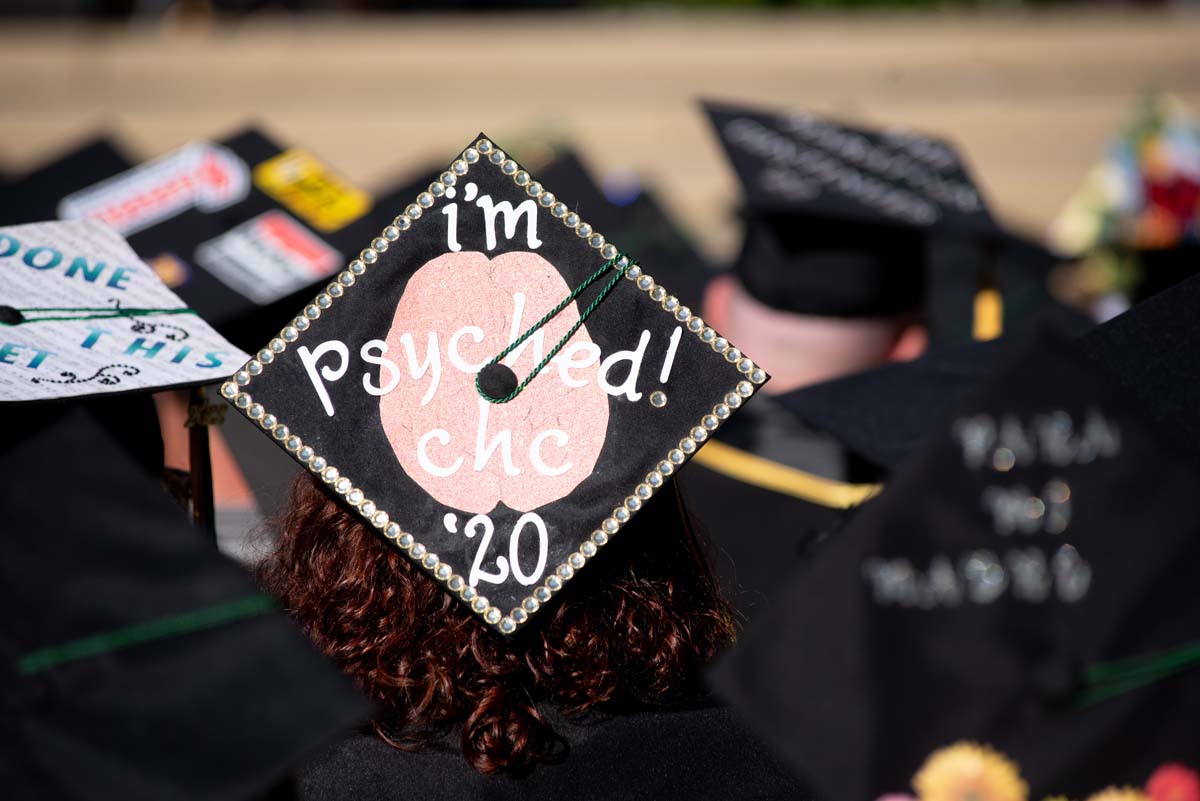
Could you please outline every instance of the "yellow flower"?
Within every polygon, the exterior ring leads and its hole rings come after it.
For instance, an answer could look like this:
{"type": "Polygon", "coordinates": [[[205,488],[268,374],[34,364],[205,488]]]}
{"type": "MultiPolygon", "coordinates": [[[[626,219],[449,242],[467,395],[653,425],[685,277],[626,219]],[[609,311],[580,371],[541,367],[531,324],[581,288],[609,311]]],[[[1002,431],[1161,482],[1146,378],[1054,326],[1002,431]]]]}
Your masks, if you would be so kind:
{"type": "Polygon", "coordinates": [[[921,801],[1027,801],[1028,786],[1022,779],[1016,766],[1004,756],[989,747],[967,742],[960,742],[932,753],[913,779],[913,787],[921,801]]]}
{"type": "Polygon", "coordinates": [[[1131,787],[1110,787],[1093,794],[1087,801],[1149,801],[1148,797],[1142,790],[1131,787]]]}

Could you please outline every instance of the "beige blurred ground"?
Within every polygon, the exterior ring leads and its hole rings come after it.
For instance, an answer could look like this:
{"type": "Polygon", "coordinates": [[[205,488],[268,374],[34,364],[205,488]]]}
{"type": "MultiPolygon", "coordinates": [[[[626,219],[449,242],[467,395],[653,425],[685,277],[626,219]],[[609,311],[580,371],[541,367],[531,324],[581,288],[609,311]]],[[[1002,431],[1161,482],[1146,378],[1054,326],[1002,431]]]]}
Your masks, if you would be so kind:
{"type": "Polygon", "coordinates": [[[1167,88],[1200,107],[1200,12],[1137,14],[1087,11],[1031,15],[935,16],[688,15],[634,13],[314,20],[263,19],[216,28],[205,25],[106,29],[5,23],[0,28],[0,160],[10,168],[28,167],[94,130],[110,128],[142,155],[154,155],[194,137],[219,135],[255,118],[286,141],[305,145],[367,188],[379,187],[425,160],[443,161],[480,128],[504,143],[538,132],[574,138],[596,168],[633,167],[652,181],[712,254],[724,255],[735,246],[736,228],[720,222],[737,189],[694,102],[700,96],[806,107],[860,121],[903,125],[946,135],[963,146],[992,202],[1005,219],[1030,231],[1042,232],[1144,88],[1167,88]]]}
{"type": "MultiPolygon", "coordinates": [[[[11,171],[33,166],[92,133],[107,130],[119,136],[136,156],[151,157],[197,137],[217,137],[258,120],[282,142],[306,146],[365,188],[380,189],[431,161],[442,163],[481,128],[532,164],[537,155],[521,148],[533,136],[573,140],[596,170],[625,167],[640,172],[713,256],[724,258],[737,246],[738,226],[723,216],[736,204],[737,188],[694,101],[701,97],[803,107],[866,123],[903,125],[949,137],[962,146],[1000,216],[1032,233],[1043,231],[1144,89],[1168,89],[1200,108],[1200,13],[1114,14],[1072,13],[1004,16],[896,16],[560,14],[550,16],[398,17],[353,21],[265,19],[217,28],[203,23],[157,27],[108,28],[4,22],[0,27],[0,164],[11,171]]],[[[213,453],[225,546],[237,554],[257,516],[240,472],[217,436],[213,453]]],[[[187,465],[183,405],[162,398],[169,464],[187,465]]]]}

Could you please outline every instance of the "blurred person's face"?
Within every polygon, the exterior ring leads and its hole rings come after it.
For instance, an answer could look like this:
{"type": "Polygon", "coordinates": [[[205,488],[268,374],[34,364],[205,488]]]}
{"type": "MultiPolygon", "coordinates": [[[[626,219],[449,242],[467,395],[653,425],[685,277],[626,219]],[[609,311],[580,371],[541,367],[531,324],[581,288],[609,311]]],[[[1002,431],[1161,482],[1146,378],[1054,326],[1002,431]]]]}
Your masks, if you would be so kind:
{"type": "Polygon", "coordinates": [[[928,336],[923,327],[900,318],[840,318],[798,314],[772,308],[751,297],[733,275],[722,275],[711,281],[705,293],[704,317],[717,331],[732,341],[773,377],[763,388],[770,394],[779,394],[892,362],[913,359],[925,351],[928,336]]]}

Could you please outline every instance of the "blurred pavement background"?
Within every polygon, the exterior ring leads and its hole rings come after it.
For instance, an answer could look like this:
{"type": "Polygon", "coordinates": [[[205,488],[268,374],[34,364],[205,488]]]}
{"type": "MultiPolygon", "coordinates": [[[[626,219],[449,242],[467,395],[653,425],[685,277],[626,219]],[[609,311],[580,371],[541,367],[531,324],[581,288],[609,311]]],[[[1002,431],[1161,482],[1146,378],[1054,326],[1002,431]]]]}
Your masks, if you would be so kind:
{"type": "Polygon", "coordinates": [[[1011,225],[1040,236],[1145,89],[1166,89],[1200,107],[1200,14],[1196,10],[1110,11],[1091,9],[1030,12],[868,14],[583,12],[369,17],[259,17],[216,25],[204,21],[93,27],[82,23],[4,20],[0,27],[0,166],[12,172],[31,167],[96,131],[112,131],[138,156],[151,157],[199,136],[218,137],[254,120],[284,142],[304,146],[369,190],[380,188],[432,161],[442,162],[481,128],[528,160],[517,144],[534,135],[575,141],[597,173],[631,168],[652,186],[711,255],[725,258],[737,244],[737,227],[721,220],[736,201],[736,186],[694,101],[699,97],[802,107],[860,122],[903,125],[949,138],[962,146],[996,211],[1011,225]]]}

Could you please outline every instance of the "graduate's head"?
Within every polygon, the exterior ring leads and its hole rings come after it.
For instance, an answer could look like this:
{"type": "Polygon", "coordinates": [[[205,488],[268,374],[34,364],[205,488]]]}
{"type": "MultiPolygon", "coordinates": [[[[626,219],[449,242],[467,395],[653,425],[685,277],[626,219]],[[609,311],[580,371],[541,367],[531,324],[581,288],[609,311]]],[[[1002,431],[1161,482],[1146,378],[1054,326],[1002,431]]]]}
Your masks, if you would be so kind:
{"type": "Polygon", "coordinates": [[[919,316],[924,292],[925,239],[921,233],[903,228],[781,215],[752,215],[747,218],[743,250],[730,271],[711,280],[705,291],[704,315],[711,324],[750,351],[773,376],[768,393],[782,393],[888,363],[914,358],[923,352],[929,339],[919,316]]]}
{"type": "Polygon", "coordinates": [[[652,499],[588,567],[569,582],[526,628],[507,638],[489,626],[401,552],[335,500],[319,481],[302,476],[294,487],[292,505],[280,521],[278,547],[262,567],[263,582],[306,629],[316,646],[353,677],[376,705],[375,731],[398,747],[417,747],[444,736],[456,737],[468,762],[481,773],[522,772],[536,763],[556,759],[564,745],[538,708],[550,706],[572,716],[595,710],[617,711],[695,699],[701,695],[700,670],[717,652],[732,643],[734,629],[730,608],[721,596],[673,481],[652,499]]]}
{"type": "Polygon", "coordinates": [[[988,250],[998,231],[963,159],[949,142],[909,131],[849,124],[803,110],[777,111],[721,102],[704,102],[704,110],[740,184],[747,226],[743,250],[732,270],[733,277],[716,281],[708,290],[704,312],[707,320],[749,348],[774,377],[770,391],[778,394],[852,372],[919,355],[928,339],[939,340],[946,325],[957,324],[957,312],[942,320],[941,305],[956,306],[993,278],[988,250]]]}

